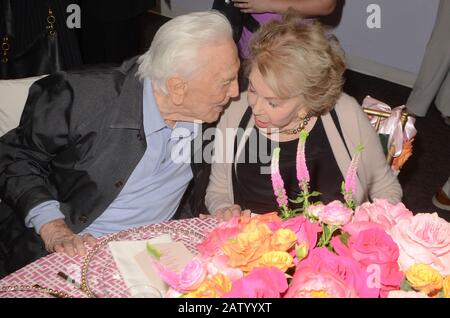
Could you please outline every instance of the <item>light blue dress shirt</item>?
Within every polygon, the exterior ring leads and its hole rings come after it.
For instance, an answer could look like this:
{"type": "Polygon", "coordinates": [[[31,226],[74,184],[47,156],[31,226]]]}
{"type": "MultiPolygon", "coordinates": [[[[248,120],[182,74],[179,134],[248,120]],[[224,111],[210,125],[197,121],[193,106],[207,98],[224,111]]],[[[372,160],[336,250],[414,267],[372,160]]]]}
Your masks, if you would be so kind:
{"type": "MultiPolygon", "coordinates": [[[[150,81],[145,80],[143,95],[143,122],[147,145],[145,153],[119,194],[109,207],[80,234],[89,233],[96,237],[116,232],[132,227],[153,223],[159,223],[169,220],[173,216],[190,181],[193,177],[190,164],[190,143],[200,129],[200,124],[188,122],[177,122],[173,129],[165,124],[155,100],[150,81]]],[[[59,203],[55,201],[48,201],[42,203],[31,210],[24,221],[28,227],[34,227],[38,234],[42,225],[51,221],[64,217],[59,208],[59,203]]]]}

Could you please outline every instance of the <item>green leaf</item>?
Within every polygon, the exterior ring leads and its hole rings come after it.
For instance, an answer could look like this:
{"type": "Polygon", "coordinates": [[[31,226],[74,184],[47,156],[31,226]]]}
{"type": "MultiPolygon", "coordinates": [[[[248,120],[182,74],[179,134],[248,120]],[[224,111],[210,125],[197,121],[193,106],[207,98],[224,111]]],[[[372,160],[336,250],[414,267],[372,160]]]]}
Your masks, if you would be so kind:
{"type": "Polygon", "coordinates": [[[146,244],[146,248],[149,253],[156,258],[159,259],[161,256],[162,255],[160,251],[159,251],[151,244],[147,242],[146,244]]]}
{"type": "Polygon", "coordinates": [[[323,193],[317,191],[313,191],[313,192],[309,194],[309,197],[315,196],[319,196],[323,193]]]}
{"type": "Polygon", "coordinates": [[[289,199],[290,202],[295,203],[301,203],[305,200],[304,199],[303,197],[300,197],[296,199],[289,199]]]}
{"type": "Polygon", "coordinates": [[[343,232],[339,237],[342,243],[346,246],[347,246],[348,242],[349,237],[350,239],[350,234],[346,232],[343,232]]]}
{"type": "Polygon", "coordinates": [[[408,282],[406,278],[405,278],[401,285],[400,289],[404,291],[412,291],[413,289],[409,282],[408,282]]]}

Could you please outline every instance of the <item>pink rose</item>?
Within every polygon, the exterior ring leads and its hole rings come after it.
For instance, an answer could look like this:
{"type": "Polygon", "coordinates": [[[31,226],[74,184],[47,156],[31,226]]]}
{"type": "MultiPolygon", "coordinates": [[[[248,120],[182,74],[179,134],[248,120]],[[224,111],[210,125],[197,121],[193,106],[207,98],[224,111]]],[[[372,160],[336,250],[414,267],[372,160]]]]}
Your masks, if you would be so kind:
{"type": "Polygon", "coordinates": [[[318,218],[321,212],[325,207],[325,205],[321,204],[315,204],[317,205],[312,205],[308,206],[307,211],[306,209],[307,213],[308,214],[315,217],[316,218],[318,218]]]}
{"type": "Polygon", "coordinates": [[[199,252],[202,257],[207,257],[215,255],[219,251],[226,241],[236,236],[240,232],[241,228],[239,221],[239,217],[235,217],[226,222],[222,222],[211,231],[208,235],[206,239],[196,246],[199,252]]]}
{"type": "Polygon", "coordinates": [[[263,267],[257,268],[244,277],[233,282],[231,291],[222,296],[225,298],[280,298],[280,294],[284,293],[288,287],[287,281],[283,272],[274,267],[263,267]]]}
{"type": "Polygon", "coordinates": [[[341,226],[347,224],[352,219],[353,211],[345,206],[341,201],[335,200],[328,204],[321,210],[318,211],[318,215],[319,221],[328,225],[341,226]]]}
{"type": "Polygon", "coordinates": [[[356,208],[353,220],[353,222],[364,221],[368,221],[376,223],[381,225],[385,230],[389,230],[393,226],[399,221],[403,219],[407,219],[412,217],[413,215],[411,211],[407,209],[403,203],[399,203],[395,205],[390,204],[387,200],[383,199],[375,199],[373,203],[367,202],[356,208]]]}
{"type": "Polygon", "coordinates": [[[348,287],[346,283],[338,276],[331,272],[317,272],[310,268],[299,268],[294,275],[289,288],[284,298],[321,298],[325,297],[330,298],[349,298],[356,297],[356,295],[352,289],[348,287]]]}
{"type": "Polygon", "coordinates": [[[311,251],[307,258],[300,262],[297,266],[298,270],[302,270],[308,268],[317,273],[330,273],[337,277],[344,282],[347,287],[354,291],[357,296],[367,298],[371,298],[378,297],[379,293],[379,288],[375,287],[369,287],[367,283],[368,279],[368,275],[366,272],[364,267],[351,257],[339,256],[329,251],[325,248],[317,248],[312,250],[311,251]]]}
{"type": "Polygon", "coordinates": [[[426,213],[418,214],[411,218],[401,220],[395,226],[391,228],[390,233],[392,237],[399,247],[400,255],[398,262],[401,270],[405,271],[411,266],[417,263],[427,264],[440,272],[443,276],[450,275],[450,224],[438,216],[437,213],[430,214],[426,213]]]}
{"type": "Polygon", "coordinates": [[[380,288],[380,296],[385,297],[388,291],[398,289],[404,277],[403,273],[400,272],[397,261],[399,256],[399,249],[393,240],[385,231],[378,228],[370,228],[348,238],[347,247],[336,236],[332,241],[332,245],[336,252],[340,255],[351,257],[364,266],[372,279],[366,283],[380,288]]]}
{"type": "Polygon", "coordinates": [[[412,291],[393,290],[389,292],[387,298],[430,298],[425,294],[420,292],[412,291]]]}
{"type": "Polygon", "coordinates": [[[204,263],[201,259],[197,258],[193,258],[182,270],[179,274],[173,271],[158,261],[156,261],[153,263],[157,271],[162,279],[172,288],[176,291],[181,293],[185,293],[196,289],[205,279],[207,275],[206,267],[204,263]]]}
{"type": "Polygon", "coordinates": [[[352,222],[345,225],[342,229],[345,233],[346,231],[351,236],[355,236],[361,232],[362,231],[374,228],[377,228],[384,231],[384,228],[379,224],[367,221],[355,221],[357,222],[352,222]]]}
{"type": "Polygon", "coordinates": [[[298,217],[291,218],[283,222],[281,225],[282,228],[292,230],[296,234],[298,243],[307,242],[308,246],[311,248],[315,247],[317,240],[317,234],[322,231],[321,227],[316,223],[312,223],[307,220],[305,216],[296,216],[298,217]]]}

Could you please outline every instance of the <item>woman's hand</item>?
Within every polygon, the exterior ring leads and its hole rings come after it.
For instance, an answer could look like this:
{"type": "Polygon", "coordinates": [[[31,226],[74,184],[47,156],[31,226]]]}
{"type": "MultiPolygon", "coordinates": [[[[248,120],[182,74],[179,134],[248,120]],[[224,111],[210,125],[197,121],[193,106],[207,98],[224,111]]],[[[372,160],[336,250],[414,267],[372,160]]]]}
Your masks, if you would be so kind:
{"type": "Polygon", "coordinates": [[[239,8],[241,12],[246,13],[257,13],[272,12],[274,11],[272,7],[270,2],[272,1],[273,3],[273,0],[232,0],[234,4],[234,6],[239,8]]]}
{"type": "Polygon", "coordinates": [[[214,216],[217,220],[222,221],[227,221],[234,217],[235,216],[239,216],[243,215],[250,216],[251,212],[250,210],[242,210],[240,206],[235,204],[231,206],[222,208],[217,210],[214,214],[214,216]]]}

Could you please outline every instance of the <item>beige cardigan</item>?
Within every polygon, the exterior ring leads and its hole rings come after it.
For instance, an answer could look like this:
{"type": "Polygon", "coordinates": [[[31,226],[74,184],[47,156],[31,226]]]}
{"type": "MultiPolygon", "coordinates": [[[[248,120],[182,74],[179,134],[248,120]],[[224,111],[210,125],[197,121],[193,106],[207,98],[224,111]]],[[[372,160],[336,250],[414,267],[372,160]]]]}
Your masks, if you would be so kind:
{"type": "MultiPolygon", "coordinates": [[[[358,167],[357,190],[355,198],[357,204],[361,204],[369,199],[384,198],[393,203],[401,202],[402,192],[400,184],[387,163],[377,134],[369,122],[367,117],[355,99],[346,94],[342,94],[335,107],[347,146],[353,157],[357,144],[362,144],[364,147],[358,167]]],[[[212,169],[205,199],[207,209],[212,215],[220,208],[234,204],[231,169],[235,167],[235,162],[243,148],[248,138],[248,134],[254,126],[254,117],[252,116],[247,126],[246,132],[238,145],[236,157],[233,158],[235,134],[228,129],[226,134],[225,128],[237,128],[248,106],[246,92],[244,92],[237,101],[232,102],[230,106],[226,109],[218,124],[214,146],[215,156],[213,160],[212,169]]],[[[341,172],[345,176],[351,160],[330,114],[321,116],[326,134],[329,140],[334,155],[341,172]]],[[[319,191],[321,189],[311,189],[319,191]]]]}

